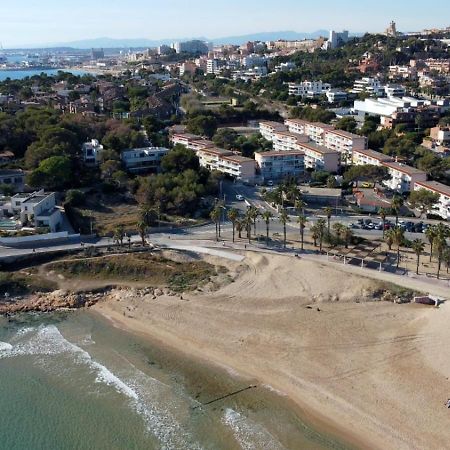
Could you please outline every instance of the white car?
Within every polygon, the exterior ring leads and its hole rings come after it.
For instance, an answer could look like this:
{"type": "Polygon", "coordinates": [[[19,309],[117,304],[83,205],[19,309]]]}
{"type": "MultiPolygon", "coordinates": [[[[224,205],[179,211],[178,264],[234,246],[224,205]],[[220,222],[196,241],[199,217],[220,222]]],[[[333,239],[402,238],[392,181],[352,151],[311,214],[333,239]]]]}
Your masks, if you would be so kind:
{"type": "Polygon", "coordinates": [[[236,200],[241,201],[245,200],[244,199],[244,198],[241,194],[237,194],[236,196],[236,200]]]}

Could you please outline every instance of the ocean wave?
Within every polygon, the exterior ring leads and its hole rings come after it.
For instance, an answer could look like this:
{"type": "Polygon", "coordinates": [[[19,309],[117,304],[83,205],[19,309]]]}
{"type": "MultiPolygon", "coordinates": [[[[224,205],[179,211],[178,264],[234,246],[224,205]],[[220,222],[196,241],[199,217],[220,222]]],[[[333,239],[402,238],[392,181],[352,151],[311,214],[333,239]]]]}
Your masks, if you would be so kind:
{"type": "Polygon", "coordinates": [[[88,352],[66,339],[55,325],[47,325],[32,330],[36,332],[28,338],[13,345],[5,342],[3,348],[0,343],[0,359],[29,355],[36,356],[51,356],[69,354],[74,364],[87,366],[95,375],[95,382],[109,386],[128,398],[130,407],[143,418],[147,431],[158,439],[162,449],[172,450],[189,448],[195,450],[200,450],[201,446],[194,441],[191,433],[180,424],[172,412],[184,407],[187,411],[190,397],[176,400],[171,387],[145,374],[130,364],[128,374],[122,374],[120,378],[105,366],[94,360],[88,352]],[[172,403],[168,400],[172,398],[172,403]]]}
{"type": "Polygon", "coordinates": [[[234,436],[243,450],[259,450],[264,449],[271,450],[284,449],[281,443],[266,429],[262,425],[255,423],[238,412],[230,408],[227,408],[222,419],[223,423],[230,427],[233,431],[234,436]]]}

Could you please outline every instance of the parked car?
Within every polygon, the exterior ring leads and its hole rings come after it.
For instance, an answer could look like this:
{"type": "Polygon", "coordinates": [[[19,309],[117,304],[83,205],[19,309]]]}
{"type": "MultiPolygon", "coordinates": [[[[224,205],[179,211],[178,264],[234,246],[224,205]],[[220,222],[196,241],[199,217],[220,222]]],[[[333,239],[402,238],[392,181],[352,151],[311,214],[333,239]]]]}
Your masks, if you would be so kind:
{"type": "Polygon", "coordinates": [[[241,201],[245,200],[244,199],[243,195],[239,194],[236,195],[236,200],[241,201]]]}

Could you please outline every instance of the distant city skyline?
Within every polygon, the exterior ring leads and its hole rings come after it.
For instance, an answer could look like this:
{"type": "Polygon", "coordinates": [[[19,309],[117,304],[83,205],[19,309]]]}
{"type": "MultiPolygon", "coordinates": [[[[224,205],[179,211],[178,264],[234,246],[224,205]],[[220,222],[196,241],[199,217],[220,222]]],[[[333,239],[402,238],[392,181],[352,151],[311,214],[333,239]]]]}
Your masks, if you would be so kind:
{"type": "Polygon", "coordinates": [[[396,20],[399,31],[416,31],[424,28],[448,26],[447,20],[450,15],[450,5],[447,0],[434,0],[432,8],[424,8],[423,3],[416,0],[380,0],[371,7],[364,2],[352,0],[341,0],[338,7],[335,1],[323,0],[318,4],[310,1],[284,0],[266,2],[262,0],[229,0],[225,2],[214,2],[203,0],[129,0],[125,3],[121,0],[79,0],[71,6],[60,0],[21,0],[0,6],[0,41],[6,49],[30,45],[44,45],[104,37],[127,39],[133,38],[162,39],[177,39],[202,36],[213,39],[228,36],[264,32],[293,30],[299,32],[311,32],[321,29],[349,30],[356,33],[384,31],[391,20],[396,20]]]}

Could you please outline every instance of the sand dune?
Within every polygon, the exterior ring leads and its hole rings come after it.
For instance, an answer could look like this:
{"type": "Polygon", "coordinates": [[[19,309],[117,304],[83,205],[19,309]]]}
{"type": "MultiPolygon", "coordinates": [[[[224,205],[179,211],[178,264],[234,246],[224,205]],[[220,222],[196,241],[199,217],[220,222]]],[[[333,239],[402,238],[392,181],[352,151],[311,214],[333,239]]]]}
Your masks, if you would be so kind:
{"type": "Polygon", "coordinates": [[[238,274],[234,282],[213,293],[195,293],[178,297],[165,297],[108,301],[97,305],[95,309],[128,329],[147,334],[175,348],[253,377],[286,394],[307,412],[308,418],[314,422],[327,423],[335,431],[363,448],[378,449],[450,449],[450,411],[442,405],[450,396],[450,357],[446,350],[450,341],[448,322],[450,308],[446,305],[438,309],[420,306],[368,301],[371,293],[379,288],[379,281],[368,279],[340,268],[290,257],[248,253],[244,264],[228,262],[229,267],[238,274]]]}

